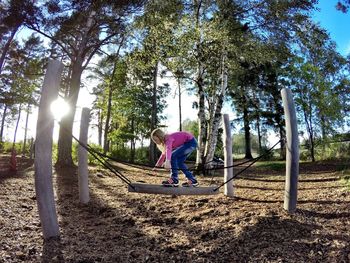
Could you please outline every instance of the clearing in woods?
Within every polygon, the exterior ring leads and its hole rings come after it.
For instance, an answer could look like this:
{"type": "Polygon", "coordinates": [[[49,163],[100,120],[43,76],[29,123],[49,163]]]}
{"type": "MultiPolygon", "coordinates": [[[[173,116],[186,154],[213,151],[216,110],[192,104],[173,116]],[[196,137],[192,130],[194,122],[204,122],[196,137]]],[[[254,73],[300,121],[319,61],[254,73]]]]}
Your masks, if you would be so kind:
{"type": "MultiPolygon", "coordinates": [[[[18,158],[19,172],[15,175],[8,172],[8,165],[9,156],[2,155],[0,161],[0,262],[177,262],[350,262],[350,194],[339,179],[342,175],[337,163],[300,163],[300,170],[297,213],[290,215],[283,210],[284,178],[285,169],[275,169],[253,166],[238,178],[234,180],[235,198],[226,198],[221,187],[219,195],[205,196],[182,196],[152,195],[127,192],[127,186],[112,174],[99,168],[90,167],[90,193],[91,201],[87,206],[78,203],[77,169],[59,170],[54,172],[54,184],[56,196],[56,205],[61,235],[60,239],[43,242],[35,196],[33,163],[26,159],[18,158]]],[[[155,176],[151,176],[148,170],[118,164],[118,169],[131,180],[158,184],[168,175],[162,172],[155,176]]],[[[220,170],[215,173],[214,182],[218,185],[223,182],[220,170]]],[[[209,185],[211,178],[200,177],[197,178],[202,185],[209,185]]]]}

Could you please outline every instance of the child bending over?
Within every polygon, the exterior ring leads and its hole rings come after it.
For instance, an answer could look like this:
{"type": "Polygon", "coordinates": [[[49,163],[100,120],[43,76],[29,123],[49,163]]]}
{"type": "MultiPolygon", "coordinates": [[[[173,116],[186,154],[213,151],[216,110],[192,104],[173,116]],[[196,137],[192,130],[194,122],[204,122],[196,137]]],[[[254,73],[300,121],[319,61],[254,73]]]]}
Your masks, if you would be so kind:
{"type": "Polygon", "coordinates": [[[187,187],[198,186],[198,183],[194,176],[188,169],[184,162],[187,158],[197,147],[197,141],[191,133],[187,132],[177,132],[166,134],[161,130],[157,128],[151,132],[151,138],[158,148],[162,153],[160,157],[155,166],[158,167],[163,165],[167,169],[171,169],[171,175],[169,179],[162,182],[162,185],[170,187],[176,187],[179,185],[178,172],[179,169],[184,173],[187,179],[187,182],[183,183],[182,186],[187,187]]]}

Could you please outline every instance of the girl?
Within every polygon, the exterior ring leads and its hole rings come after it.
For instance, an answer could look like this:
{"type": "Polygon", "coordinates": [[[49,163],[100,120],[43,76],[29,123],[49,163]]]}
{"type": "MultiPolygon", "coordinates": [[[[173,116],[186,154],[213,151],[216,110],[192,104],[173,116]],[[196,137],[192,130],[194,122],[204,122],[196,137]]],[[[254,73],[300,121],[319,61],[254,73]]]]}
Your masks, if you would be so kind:
{"type": "Polygon", "coordinates": [[[191,133],[187,132],[177,132],[166,134],[161,130],[157,128],[151,132],[151,138],[158,148],[162,153],[160,157],[155,166],[158,167],[163,165],[167,169],[171,169],[171,177],[167,180],[162,182],[162,185],[170,187],[176,187],[179,185],[178,174],[178,169],[180,169],[185,175],[188,181],[181,185],[185,187],[198,186],[198,182],[193,175],[188,169],[184,162],[187,158],[197,147],[197,141],[191,133]]]}

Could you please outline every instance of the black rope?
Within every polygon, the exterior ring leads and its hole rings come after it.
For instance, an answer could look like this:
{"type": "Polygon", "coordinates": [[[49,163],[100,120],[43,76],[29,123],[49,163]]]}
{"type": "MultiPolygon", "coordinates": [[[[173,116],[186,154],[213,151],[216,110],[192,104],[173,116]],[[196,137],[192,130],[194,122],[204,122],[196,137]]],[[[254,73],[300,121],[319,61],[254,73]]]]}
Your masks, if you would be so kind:
{"type": "MultiPolygon", "coordinates": [[[[249,168],[260,159],[265,156],[277,146],[283,139],[281,139],[274,145],[269,149],[264,154],[259,156],[254,159],[254,161],[246,167],[240,171],[231,178],[226,181],[219,186],[214,189],[213,190],[213,191],[217,191],[220,188],[226,184],[231,181],[239,175],[241,174],[249,168]]],[[[233,167],[232,165],[231,167],[233,167]]]]}
{"type": "MultiPolygon", "coordinates": [[[[72,136],[73,139],[77,141],[79,145],[80,145],[85,149],[97,160],[105,167],[115,174],[120,179],[134,189],[136,188],[131,184],[131,181],[120,172],[116,169],[108,162],[104,160],[101,160],[97,155],[107,158],[114,161],[126,164],[130,166],[131,166],[130,163],[121,161],[117,159],[97,151],[87,144],[87,145],[84,144],[72,134],[65,130],[63,126],[63,130],[72,136]]],[[[263,154],[257,157],[252,160],[248,160],[241,163],[229,166],[210,168],[205,169],[206,171],[210,170],[214,170],[225,169],[236,167],[246,163],[251,162],[249,165],[240,171],[234,176],[214,189],[212,191],[216,191],[223,186],[235,178],[249,168],[260,159],[265,156],[277,146],[283,139],[281,139],[263,154]]],[[[153,167],[153,166],[142,164],[140,164],[140,166],[153,167]]],[[[163,167],[156,167],[153,168],[162,168],[163,167]]],[[[213,161],[208,162],[209,163],[213,161]]],[[[138,168],[140,167],[135,167],[138,168]]],[[[182,169],[177,169],[180,170],[182,169]]]]}
{"type": "Polygon", "coordinates": [[[126,177],[119,171],[113,167],[110,163],[104,160],[101,160],[95,153],[90,150],[92,149],[88,147],[77,139],[74,135],[72,135],[73,139],[74,139],[85,149],[91,154],[92,154],[94,158],[98,160],[101,164],[112,172],[119,178],[124,182],[130,186],[134,188],[131,184],[131,181],[126,177]]]}
{"type": "Polygon", "coordinates": [[[86,150],[97,160],[106,168],[109,170],[120,179],[125,183],[127,184],[135,190],[135,187],[132,185],[130,180],[119,171],[113,167],[110,163],[104,160],[102,160],[90,149],[92,149],[91,146],[86,145],[84,144],[72,134],[67,131],[63,126],[61,126],[66,133],[72,136],[73,139],[78,142],[78,144],[84,148],[86,150]]]}
{"type": "MultiPolygon", "coordinates": [[[[124,161],[121,160],[105,154],[94,149],[90,146],[88,145],[92,151],[100,156],[104,157],[111,160],[130,166],[130,167],[139,168],[141,168],[137,166],[149,167],[150,168],[165,169],[164,167],[158,166],[154,166],[141,163],[135,163],[124,161]]],[[[229,166],[224,167],[226,166],[221,167],[217,165],[214,166],[214,168],[206,168],[205,171],[216,170],[224,169],[241,166],[242,165],[253,161],[258,158],[260,159],[260,156],[259,156],[253,159],[244,161],[240,163],[229,166]]],[[[203,169],[192,169],[189,168],[185,170],[187,170],[195,172],[196,171],[202,171],[203,169]]],[[[204,166],[209,163],[214,162],[214,160],[213,160],[204,164],[204,166]]],[[[182,170],[179,168],[177,168],[177,170],[182,170]]],[[[279,140],[278,144],[280,142],[279,140]]]]}

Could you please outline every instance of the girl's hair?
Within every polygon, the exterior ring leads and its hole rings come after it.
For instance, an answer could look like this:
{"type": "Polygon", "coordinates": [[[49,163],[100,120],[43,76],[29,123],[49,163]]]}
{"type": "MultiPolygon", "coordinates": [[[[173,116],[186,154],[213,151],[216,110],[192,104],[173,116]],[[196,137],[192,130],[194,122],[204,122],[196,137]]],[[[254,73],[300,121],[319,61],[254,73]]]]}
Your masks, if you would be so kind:
{"type": "Polygon", "coordinates": [[[165,134],[161,129],[158,128],[154,129],[151,133],[151,138],[154,143],[154,137],[157,137],[161,142],[161,144],[159,144],[155,143],[158,149],[163,153],[165,150],[165,134]]]}

